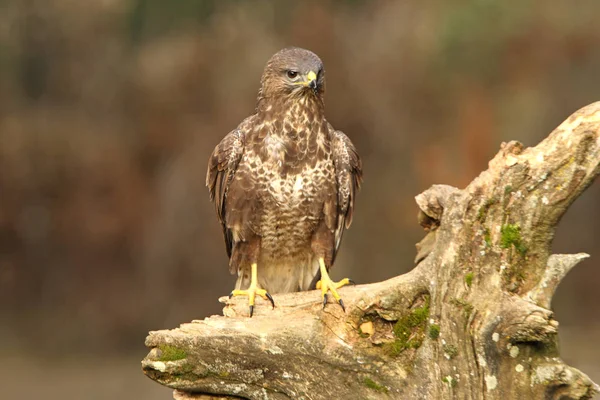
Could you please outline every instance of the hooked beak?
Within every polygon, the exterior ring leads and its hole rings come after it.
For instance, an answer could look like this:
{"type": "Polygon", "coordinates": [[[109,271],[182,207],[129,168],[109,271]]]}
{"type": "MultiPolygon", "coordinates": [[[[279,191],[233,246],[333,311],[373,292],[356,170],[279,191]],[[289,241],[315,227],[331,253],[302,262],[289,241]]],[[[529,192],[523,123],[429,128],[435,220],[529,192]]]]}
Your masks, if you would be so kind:
{"type": "Polygon", "coordinates": [[[318,84],[317,79],[317,75],[315,72],[311,71],[307,74],[307,78],[306,85],[307,86],[312,89],[316,92],[317,90],[318,84]]]}

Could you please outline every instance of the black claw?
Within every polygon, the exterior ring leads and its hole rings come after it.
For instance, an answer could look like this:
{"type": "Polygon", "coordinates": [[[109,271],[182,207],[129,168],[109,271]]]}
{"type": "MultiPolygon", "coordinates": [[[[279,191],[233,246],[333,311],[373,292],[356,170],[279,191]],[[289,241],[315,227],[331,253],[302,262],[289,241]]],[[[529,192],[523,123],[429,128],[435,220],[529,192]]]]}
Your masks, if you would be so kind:
{"type": "Polygon", "coordinates": [[[275,306],[273,297],[267,292],[266,291],[266,296],[270,301],[272,305],[273,310],[275,306]]]}
{"type": "Polygon", "coordinates": [[[345,310],[346,312],[345,307],[343,300],[340,298],[338,301],[338,302],[342,308],[345,313],[345,310]]]}
{"type": "Polygon", "coordinates": [[[350,279],[348,279],[349,283],[353,285],[356,285],[356,282],[354,280],[350,279]]]}
{"type": "Polygon", "coordinates": [[[325,308],[325,307],[328,302],[328,295],[326,292],[323,296],[323,308],[325,308]]]}
{"type": "Polygon", "coordinates": [[[253,316],[254,306],[252,305],[249,306],[249,312],[251,318],[253,316]]]}
{"type": "Polygon", "coordinates": [[[233,290],[229,295],[229,299],[231,299],[233,296],[233,290]]]}

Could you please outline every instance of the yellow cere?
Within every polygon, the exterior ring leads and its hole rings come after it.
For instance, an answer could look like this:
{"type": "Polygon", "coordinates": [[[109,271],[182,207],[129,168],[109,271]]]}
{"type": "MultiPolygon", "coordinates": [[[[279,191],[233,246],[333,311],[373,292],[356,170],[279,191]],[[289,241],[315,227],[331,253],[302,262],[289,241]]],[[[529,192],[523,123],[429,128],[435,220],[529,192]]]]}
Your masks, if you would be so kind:
{"type": "Polygon", "coordinates": [[[311,82],[312,81],[316,80],[317,76],[315,72],[311,71],[307,74],[307,83],[311,82]]]}

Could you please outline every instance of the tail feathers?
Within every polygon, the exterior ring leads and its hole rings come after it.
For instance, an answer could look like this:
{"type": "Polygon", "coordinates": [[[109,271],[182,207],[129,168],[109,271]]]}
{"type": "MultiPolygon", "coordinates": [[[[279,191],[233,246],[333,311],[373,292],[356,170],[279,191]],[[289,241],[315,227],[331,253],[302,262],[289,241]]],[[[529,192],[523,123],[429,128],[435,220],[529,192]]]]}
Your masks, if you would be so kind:
{"type": "MultiPolygon", "coordinates": [[[[258,285],[272,294],[293,292],[310,290],[314,288],[320,277],[318,260],[312,256],[299,260],[263,260],[258,262],[258,285]]],[[[236,282],[235,289],[240,290],[247,289],[250,285],[251,281],[250,266],[238,269],[238,277],[236,282]]]]}

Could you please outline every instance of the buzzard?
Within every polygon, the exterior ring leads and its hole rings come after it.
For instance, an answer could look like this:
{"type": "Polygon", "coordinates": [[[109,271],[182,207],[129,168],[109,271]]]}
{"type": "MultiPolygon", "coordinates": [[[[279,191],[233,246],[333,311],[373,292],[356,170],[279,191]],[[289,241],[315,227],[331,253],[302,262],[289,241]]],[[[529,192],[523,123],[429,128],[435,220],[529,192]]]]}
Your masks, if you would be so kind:
{"type": "Polygon", "coordinates": [[[353,144],[345,134],[335,129],[327,122],[324,112],[325,74],[322,61],[314,52],[299,48],[286,48],[276,53],[267,63],[262,76],[255,113],[244,120],[217,145],[209,159],[206,183],[219,220],[222,226],[231,274],[237,273],[238,278],[231,296],[243,295],[249,298],[250,317],[253,313],[256,294],[274,303],[270,294],[315,289],[321,289],[324,308],[330,292],[344,310],[344,304],[336,289],[351,282],[348,278],[336,282],[332,281],[328,273],[333,264],[341,242],[344,230],[350,226],[353,217],[355,197],[361,183],[362,173],[361,161],[353,144]]]}

